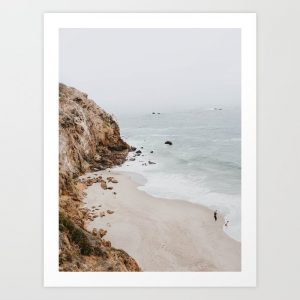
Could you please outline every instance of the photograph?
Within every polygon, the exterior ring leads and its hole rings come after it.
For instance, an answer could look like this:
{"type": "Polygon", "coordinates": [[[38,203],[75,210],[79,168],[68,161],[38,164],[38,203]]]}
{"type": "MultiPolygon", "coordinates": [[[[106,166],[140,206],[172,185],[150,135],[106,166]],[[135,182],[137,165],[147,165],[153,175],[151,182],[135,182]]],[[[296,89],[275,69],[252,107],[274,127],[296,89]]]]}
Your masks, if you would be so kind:
{"type": "Polygon", "coordinates": [[[91,14],[75,13],[45,14],[44,64],[45,131],[44,247],[45,285],[53,286],[255,286],[256,270],[255,241],[256,219],[255,152],[256,143],[255,126],[256,119],[255,100],[255,14],[131,14],[99,13],[91,14]]]}
{"type": "Polygon", "coordinates": [[[0,1],[2,17],[1,52],[2,89],[1,122],[2,178],[2,253],[0,296],[5,300],[29,299],[34,300],[72,299],[139,300],[200,300],[282,300],[288,295],[293,299],[300,299],[299,272],[297,266],[300,249],[298,212],[300,208],[298,183],[300,162],[299,115],[299,37],[299,1],[234,1],[106,0],[78,1],[24,1],[0,1]]]}
{"type": "Polygon", "coordinates": [[[76,272],[169,271],[241,271],[241,33],[240,29],[61,29],[59,35],[59,227],[59,270],[76,272]]]}

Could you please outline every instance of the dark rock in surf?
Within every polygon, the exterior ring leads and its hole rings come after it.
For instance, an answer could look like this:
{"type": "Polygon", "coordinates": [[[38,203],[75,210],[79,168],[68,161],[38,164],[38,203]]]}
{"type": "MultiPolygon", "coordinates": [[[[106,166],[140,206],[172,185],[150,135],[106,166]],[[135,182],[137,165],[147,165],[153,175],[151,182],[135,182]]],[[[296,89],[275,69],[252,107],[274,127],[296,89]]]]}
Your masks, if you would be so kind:
{"type": "Polygon", "coordinates": [[[170,141],[166,141],[165,144],[169,145],[173,145],[174,144],[170,141]]]}

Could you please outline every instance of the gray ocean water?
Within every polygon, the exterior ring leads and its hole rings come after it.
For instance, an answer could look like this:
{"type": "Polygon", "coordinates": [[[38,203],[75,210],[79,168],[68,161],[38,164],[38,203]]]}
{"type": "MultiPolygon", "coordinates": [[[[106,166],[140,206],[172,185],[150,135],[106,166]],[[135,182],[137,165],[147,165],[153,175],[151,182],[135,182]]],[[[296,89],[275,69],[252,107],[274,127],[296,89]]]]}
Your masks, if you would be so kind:
{"type": "Polygon", "coordinates": [[[236,240],[240,240],[241,234],[241,115],[240,108],[223,108],[222,110],[208,109],[171,113],[139,114],[118,116],[118,122],[120,126],[122,136],[129,144],[142,150],[142,156],[136,157],[136,161],[127,161],[120,169],[124,171],[136,172],[144,176],[147,182],[139,188],[154,196],[173,199],[179,199],[201,204],[222,213],[229,222],[228,227],[224,227],[225,231],[236,240]],[[173,145],[171,146],[165,144],[166,139],[172,141],[173,145]],[[157,163],[149,165],[148,160],[157,163]]]}

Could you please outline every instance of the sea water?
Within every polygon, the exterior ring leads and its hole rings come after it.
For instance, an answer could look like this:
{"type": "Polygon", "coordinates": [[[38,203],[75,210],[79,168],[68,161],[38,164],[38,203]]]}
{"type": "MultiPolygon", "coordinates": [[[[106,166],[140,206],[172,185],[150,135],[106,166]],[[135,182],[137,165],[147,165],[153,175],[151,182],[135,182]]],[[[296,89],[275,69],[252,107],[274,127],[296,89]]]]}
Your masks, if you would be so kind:
{"type": "Polygon", "coordinates": [[[206,206],[221,213],[229,223],[223,230],[236,240],[241,240],[241,113],[240,108],[227,108],[219,109],[213,108],[211,109],[199,109],[191,111],[155,113],[150,112],[146,114],[119,115],[117,119],[120,127],[122,137],[131,145],[142,151],[142,155],[134,157],[134,162],[129,159],[136,153],[132,152],[127,160],[119,170],[135,172],[146,178],[146,183],[138,188],[156,197],[186,200],[206,206]],[[167,145],[164,141],[171,141],[173,145],[167,145]],[[156,163],[149,165],[149,161],[156,163]]]}

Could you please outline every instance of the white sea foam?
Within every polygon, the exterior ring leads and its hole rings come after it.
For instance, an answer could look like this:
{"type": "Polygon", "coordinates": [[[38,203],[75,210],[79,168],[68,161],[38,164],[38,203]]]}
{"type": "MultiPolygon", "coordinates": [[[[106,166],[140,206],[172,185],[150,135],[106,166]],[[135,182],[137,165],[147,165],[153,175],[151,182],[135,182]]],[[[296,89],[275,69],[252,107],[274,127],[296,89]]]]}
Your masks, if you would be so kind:
{"type": "Polygon", "coordinates": [[[139,156],[133,157],[135,153],[131,152],[129,158],[135,158],[135,162],[128,160],[119,170],[139,173],[147,179],[139,188],[154,196],[172,199],[180,199],[200,204],[222,213],[229,222],[228,226],[223,229],[236,240],[240,240],[241,232],[241,203],[240,186],[241,182],[240,147],[240,109],[224,109],[220,111],[210,111],[206,110],[200,111],[155,115],[119,117],[119,121],[122,134],[130,145],[138,147],[143,153],[139,156]],[[172,140],[173,146],[164,145],[165,140],[172,140]],[[157,164],[149,164],[150,160],[157,164]]]}

